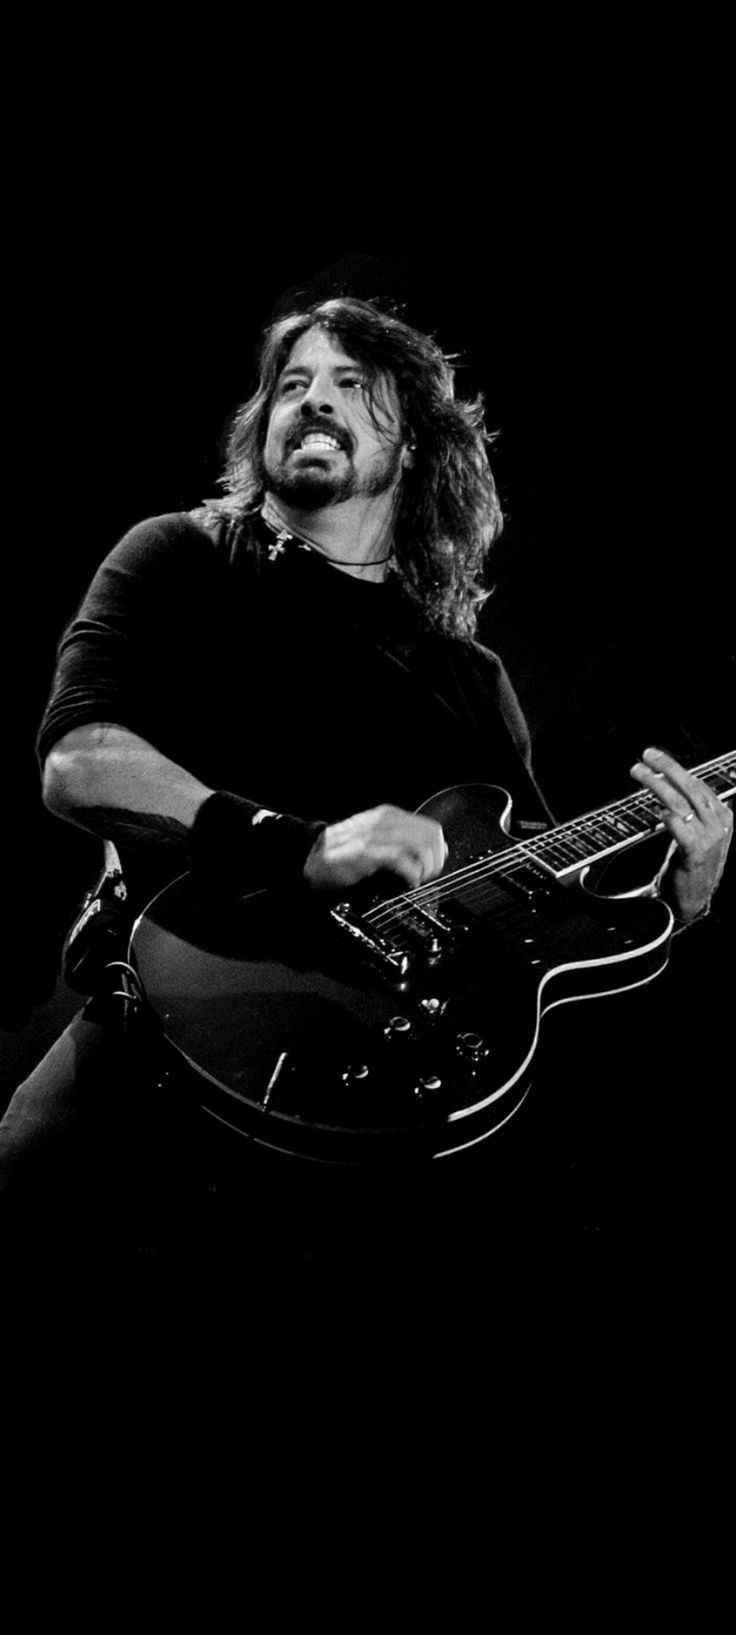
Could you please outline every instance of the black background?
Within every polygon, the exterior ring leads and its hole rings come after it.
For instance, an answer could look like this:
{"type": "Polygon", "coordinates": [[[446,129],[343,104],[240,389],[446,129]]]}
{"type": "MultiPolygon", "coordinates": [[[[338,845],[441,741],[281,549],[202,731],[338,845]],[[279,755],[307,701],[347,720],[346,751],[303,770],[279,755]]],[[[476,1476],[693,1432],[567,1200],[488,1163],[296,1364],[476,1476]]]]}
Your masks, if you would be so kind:
{"type": "MultiPolygon", "coordinates": [[[[495,586],[480,635],[504,657],[532,724],[538,773],[561,818],[629,790],[628,767],[647,741],[665,742],[689,765],[734,746],[734,690],[730,418],[732,271],[730,260],[730,56],[712,18],[667,16],[516,11],[522,39],[510,45],[503,7],[477,13],[424,12],[402,42],[397,9],[309,14],[274,13],[273,40],[249,8],[237,21],[179,13],[156,40],[153,16],[129,10],[53,23],[34,12],[24,41],[8,38],[4,158],[6,459],[2,608],[3,788],[0,1092],[4,1098],[58,1034],[76,1001],[55,983],[61,939],[99,858],[96,844],[43,812],[32,744],[51,680],[55,644],[97,565],[125,529],[143,516],[197,503],[216,484],[224,419],[250,391],[258,326],[291,290],[391,296],[463,360],[458,390],[484,390],[489,425],[501,432],[492,460],[508,522],[488,569],[495,586]]],[[[667,974],[636,995],[550,1013],[551,1052],[595,1103],[623,1208],[638,1240],[617,1301],[603,1272],[604,1233],[576,1281],[579,1327],[557,1306],[532,1335],[518,1399],[510,1392],[509,1327],[477,1349],[452,1407],[473,1461],[483,1423],[489,1435],[467,1491],[524,1518],[549,1469],[551,1497],[540,1532],[561,1514],[565,1601],[577,1589],[583,1503],[587,1531],[616,1541],[615,1583],[621,1582],[621,1536],[640,1570],[682,1593],[693,1560],[701,1609],[723,1525],[711,1465],[722,1449],[726,1221],[732,1188],[726,1087],[732,1076],[734,860],[712,917],[675,941],[667,974]],[[676,1565],[657,1550],[651,1498],[684,1531],[676,1565]],[[632,1188],[656,1221],[648,1246],[632,1188]],[[594,1287],[601,1291],[600,1342],[590,1321],[594,1287]],[[498,1459],[505,1429],[514,1448],[508,1471],[498,1459]],[[696,1511],[709,1547],[702,1572],[696,1511]],[[558,1446],[545,1469],[545,1430],[558,1446]],[[614,1527],[600,1527],[609,1495],[614,1527]]],[[[325,1514],[310,1478],[308,1504],[297,1510],[289,1487],[262,1508],[293,1546],[308,1514],[318,1514],[320,1594],[325,1584],[325,1514]]],[[[242,1408],[242,1353],[225,1346],[207,1405],[224,1398],[228,1456],[242,1408]]],[[[70,1338],[65,1330],[37,1349],[49,1415],[67,1416],[55,1368],[70,1338]]],[[[146,1498],[138,1460],[125,1517],[126,1575],[146,1498]]],[[[590,1222],[605,1221],[609,1187],[592,1161],[590,1222]]],[[[427,1485],[446,1543],[447,1499],[467,1489],[427,1485]]],[[[46,1491],[26,1453],[31,1481],[34,1548],[46,1491]]],[[[367,1537],[384,1541],[389,1484],[383,1483],[367,1537]]],[[[70,1351],[83,1392],[100,1360],[70,1351]]],[[[494,1256],[478,1307],[497,1309],[494,1256]]],[[[388,1375],[402,1370],[391,1336],[379,1365],[388,1375]]],[[[239,1494],[253,1479],[246,1459],[231,1468],[239,1494]]],[[[189,1346],[189,1332],[164,1377],[166,1394],[189,1346]]],[[[160,1488],[155,1482],[155,1554],[160,1558],[160,1488]]],[[[414,1592],[424,1551],[408,1551],[414,1592]]],[[[181,1424],[202,1391],[193,1379],[181,1424]]],[[[345,1511],[354,1550],[356,1506],[345,1511]]],[[[248,1359],[261,1370],[260,1334],[248,1359]]],[[[258,1389],[255,1418],[271,1408],[258,1389]]]]}
{"type": "Polygon", "coordinates": [[[6,713],[4,1067],[6,1085],[40,1049],[62,935],[98,861],[95,845],[42,810],[32,743],[50,684],[55,643],[98,563],[129,525],[147,515],[190,506],[215,491],[225,417],[253,388],[256,334],[278,305],[346,290],[399,301],[405,316],[459,356],[458,391],[485,393],[488,426],[501,433],[492,457],[507,524],[488,568],[495,592],[484,611],[480,637],[502,653],[535,734],[537,772],[561,818],[629,790],[628,767],[649,740],[665,743],[690,764],[731,747],[735,664],[721,470],[726,436],[721,407],[726,287],[719,116],[638,82],[633,66],[626,87],[591,79],[584,105],[561,107],[528,87],[506,105],[477,101],[474,123],[419,106],[406,136],[375,97],[356,134],[353,105],[337,114],[332,88],[310,78],[308,95],[252,101],[183,88],[163,107],[158,83],[140,69],[114,94],[102,74],[86,102],[60,96],[28,119],[23,157],[11,179],[11,296],[8,306],[11,419],[5,586],[6,713]]]}

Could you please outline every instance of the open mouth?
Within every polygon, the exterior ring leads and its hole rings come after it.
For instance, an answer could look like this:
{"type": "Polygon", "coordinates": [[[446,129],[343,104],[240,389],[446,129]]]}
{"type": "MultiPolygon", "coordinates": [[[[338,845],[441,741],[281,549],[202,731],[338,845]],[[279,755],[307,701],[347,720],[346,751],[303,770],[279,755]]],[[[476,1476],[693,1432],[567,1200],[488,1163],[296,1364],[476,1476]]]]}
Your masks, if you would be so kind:
{"type": "Polygon", "coordinates": [[[294,443],[292,452],[308,452],[314,454],[328,454],[334,452],[339,452],[343,450],[343,443],[329,433],[310,431],[305,433],[294,443]]]}

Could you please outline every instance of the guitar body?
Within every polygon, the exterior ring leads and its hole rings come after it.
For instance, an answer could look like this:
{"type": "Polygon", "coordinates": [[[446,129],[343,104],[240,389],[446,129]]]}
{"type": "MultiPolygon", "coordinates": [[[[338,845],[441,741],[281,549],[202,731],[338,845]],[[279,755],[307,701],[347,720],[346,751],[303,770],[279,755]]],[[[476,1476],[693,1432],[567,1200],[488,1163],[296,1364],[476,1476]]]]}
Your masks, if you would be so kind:
{"type": "Polygon", "coordinates": [[[512,804],[502,789],[472,785],[444,791],[420,809],[441,822],[450,851],[442,876],[420,890],[371,896],[338,905],[320,894],[258,892],[231,903],[207,897],[191,875],[182,876],[154,899],[134,928],[130,952],[147,998],[179,1060],[196,1075],[202,1107],[230,1128],[274,1149],[332,1163],[363,1164],[444,1156],[487,1138],[510,1118],[527,1094],[542,1015],[553,1005],[637,986],[652,980],[667,964],[673,915],[661,901],[647,897],[599,898],[576,879],[563,883],[525,859],[508,831],[512,804]]]}

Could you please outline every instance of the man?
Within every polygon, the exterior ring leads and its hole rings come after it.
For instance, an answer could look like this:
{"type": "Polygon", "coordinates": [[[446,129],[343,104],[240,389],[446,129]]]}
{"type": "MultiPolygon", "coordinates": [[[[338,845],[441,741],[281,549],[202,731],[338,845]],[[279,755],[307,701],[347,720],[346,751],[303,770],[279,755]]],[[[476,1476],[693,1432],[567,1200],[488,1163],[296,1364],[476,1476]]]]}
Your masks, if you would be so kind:
{"type": "MultiPolygon", "coordinates": [[[[515,694],[497,658],[474,641],[485,557],[502,523],[488,458],[480,404],[455,400],[452,370],[433,341],[367,303],[342,299],[325,302],[273,324],[263,340],[259,389],[231,423],[224,497],[191,514],[164,516],[135,528],[102,565],[61,645],[57,674],[39,738],[46,804],[54,813],[115,843],[123,858],[133,906],[141,907],[161,882],[192,866],[218,892],[233,896],[252,886],[289,884],[314,893],[348,889],[386,870],[413,888],[439,875],[448,852],[441,826],[415,810],[436,790],[471,781],[499,783],[514,795],[516,822],[535,829],[551,819],[532,772],[529,737],[515,694]]],[[[38,1173],[59,1175],[59,1153],[86,1152],[83,1185],[107,1176],[121,1160],[109,1122],[133,1123],[136,1148],[149,1144],[156,1093],[114,1081],[102,1024],[85,1014],[16,1095],[4,1122],[5,1171],[20,1196],[38,1173]]],[[[674,846],[660,883],[683,924],[706,912],[723,868],[733,824],[729,812],[669,756],[650,748],[631,771],[637,783],[655,793],[674,846]]]]}
{"type": "MultiPolygon", "coordinates": [[[[262,524],[277,536],[268,556],[278,554],[280,533],[362,586],[387,586],[384,604],[396,609],[388,575],[398,577],[415,626],[457,641],[472,637],[482,592],[478,580],[485,555],[500,527],[500,512],[483,444],[479,406],[454,403],[451,372],[434,344],[362,303],[335,300],[276,325],[264,345],[261,390],[236,420],[230,443],[230,499],[192,518],[192,530],[212,520],[252,518],[260,505],[262,524]]],[[[46,803],[53,812],[124,844],[171,845],[183,858],[197,841],[196,818],[206,819],[213,792],[190,765],[180,766],[125,723],[86,720],[88,700],[69,702],[70,678],[95,673],[95,634],[85,629],[84,608],[64,648],[60,676],[40,737],[46,803]]],[[[305,768],[289,788],[300,816],[332,820],[306,850],[304,877],[312,888],[347,886],[386,867],[414,886],[440,872],[445,846],[436,825],[395,804],[356,813],[345,809],[345,795],[319,789],[307,771],[308,804],[299,792],[305,768]]],[[[720,876],[731,826],[730,814],[669,757],[648,751],[631,775],[660,798],[664,820],[677,845],[668,874],[668,888],[683,923],[705,911],[720,876]]],[[[497,665],[493,671],[503,712],[529,771],[528,742],[515,700],[497,665]]],[[[238,751],[237,791],[259,782],[248,740],[254,724],[249,718],[238,751]]],[[[421,769],[417,791],[442,787],[443,773],[437,764],[421,769]]],[[[330,745],[330,712],[337,700],[328,698],[316,730],[330,745]]],[[[253,845],[252,815],[243,807],[238,838],[253,845]]],[[[391,797],[391,776],[384,771],[385,792],[367,776],[365,786],[391,797]]],[[[126,572],[125,555],[113,555],[109,574],[126,572]]],[[[417,759],[412,745],[401,744],[401,761],[417,759]]],[[[377,608],[379,597],[367,590],[362,601],[377,608]]],[[[261,711],[270,734],[275,710],[261,711]]],[[[350,592],[349,607],[357,609],[362,592],[350,592]]],[[[431,649],[433,662],[445,657],[436,641],[431,649]]],[[[113,670],[114,644],[108,640],[106,651],[113,670]]],[[[147,699],[144,706],[155,719],[156,702],[147,699]]]]}

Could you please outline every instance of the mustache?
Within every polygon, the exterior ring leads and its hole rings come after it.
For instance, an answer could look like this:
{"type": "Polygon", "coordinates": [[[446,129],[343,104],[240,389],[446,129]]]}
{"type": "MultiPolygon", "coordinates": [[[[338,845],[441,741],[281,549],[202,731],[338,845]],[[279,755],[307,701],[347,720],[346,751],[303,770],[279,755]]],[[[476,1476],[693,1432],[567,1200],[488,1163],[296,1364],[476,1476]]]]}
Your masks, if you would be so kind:
{"type": "Polygon", "coordinates": [[[286,446],[287,452],[291,452],[300,445],[302,440],[307,434],[322,433],[336,441],[343,450],[350,453],[352,449],[352,440],[347,432],[333,423],[317,417],[305,417],[300,419],[287,438],[286,446]]]}

